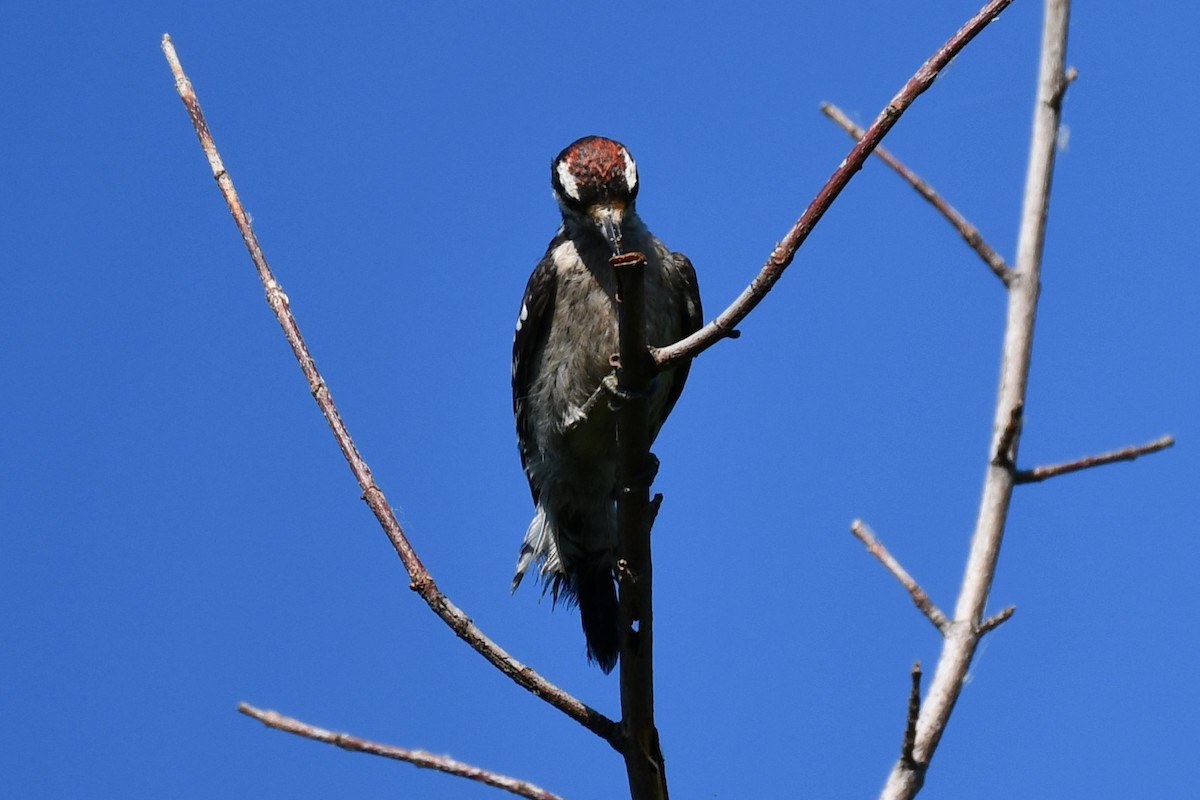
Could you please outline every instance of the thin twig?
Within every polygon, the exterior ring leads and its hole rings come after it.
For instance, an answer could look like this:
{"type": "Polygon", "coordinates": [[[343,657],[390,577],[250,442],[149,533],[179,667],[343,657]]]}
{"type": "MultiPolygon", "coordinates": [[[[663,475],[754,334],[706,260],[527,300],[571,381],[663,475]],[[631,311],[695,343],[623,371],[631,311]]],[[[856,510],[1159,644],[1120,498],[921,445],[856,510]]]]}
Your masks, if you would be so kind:
{"type": "Polygon", "coordinates": [[[943,635],[949,630],[950,622],[943,612],[934,604],[927,594],[914,579],[875,536],[868,526],[860,520],[855,520],[851,526],[851,531],[903,586],[910,594],[914,603],[943,635]]]}
{"type": "Polygon", "coordinates": [[[915,769],[917,765],[914,760],[913,752],[916,738],[916,728],[920,711],[920,692],[922,673],[920,660],[914,662],[911,672],[911,685],[908,704],[907,718],[904,737],[902,745],[901,760],[915,769]]]}
{"type": "Polygon", "coordinates": [[[1065,80],[1064,71],[1069,14],[1069,0],[1047,0],[1045,7],[1036,103],[1015,267],[1008,288],[1009,299],[990,455],[976,525],[953,619],[920,715],[911,764],[898,759],[880,796],[886,800],[907,800],[916,796],[924,783],[926,772],[960,694],[981,636],[982,618],[995,573],[1014,485],[1014,464],[1018,456],[1021,411],[1025,401],[1040,283],[1041,266],[1065,80]]]}
{"type": "Polygon", "coordinates": [[[1174,445],[1174,436],[1166,435],[1152,442],[1082,458],[1069,462],[1017,471],[1014,477],[1017,484],[1035,483],[1054,477],[1090,468],[1122,461],[1133,461],[1139,457],[1166,449],[1174,445]]]}
{"type": "Polygon", "coordinates": [[[977,626],[976,631],[980,636],[989,632],[1005,622],[1012,617],[1016,610],[1015,606],[1010,605],[994,615],[984,620],[977,626]]]}
{"type": "MultiPolygon", "coordinates": [[[[910,184],[914,189],[940,212],[984,262],[1006,285],[1010,281],[1011,269],[1000,254],[988,244],[978,229],[933,189],[931,185],[909,168],[889,151],[881,145],[875,149],[873,154],[882,160],[910,184]]],[[[822,112],[855,139],[861,139],[865,132],[834,104],[826,102],[820,106],[822,112]]]]}
{"type": "Polygon", "coordinates": [[[733,303],[712,321],[690,336],[669,346],[651,349],[656,363],[660,367],[683,358],[694,357],[725,337],[761,302],[791,263],[800,247],[827,210],[886,134],[919,96],[931,86],[942,69],[977,35],[1014,0],[992,0],[931,56],[880,113],[785,236],[777,245],[756,277],[733,303]]]}
{"type": "Polygon", "coordinates": [[[485,635],[438,587],[416,553],[353,441],[304,341],[297,323],[289,308],[289,300],[272,273],[230,177],[223,164],[191,83],[183,70],[169,35],[165,35],[161,44],[176,81],[176,88],[190,116],[212,170],[266,290],[267,300],[276,316],[308,382],[310,389],[363,492],[363,497],[386,533],[410,577],[410,586],[455,633],[513,681],[557,708],[616,747],[619,743],[618,729],[614,722],[548,681],[529,667],[516,660],[485,635]]]}
{"type": "Polygon", "coordinates": [[[650,532],[660,498],[651,503],[649,489],[657,466],[649,451],[651,438],[648,411],[649,386],[655,372],[646,347],[644,275],[646,258],[638,252],[612,258],[618,289],[619,354],[617,380],[621,399],[616,410],[616,427],[619,450],[617,476],[620,651],[620,687],[626,768],[632,800],[666,800],[668,794],[664,761],[654,717],[652,569],[650,532]]]}
{"type": "Polygon", "coordinates": [[[407,762],[421,768],[433,769],[502,789],[519,796],[533,800],[563,800],[560,796],[531,783],[458,761],[446,755],[439,755],[418,749],[409,749],[383,744],[342,733],[333,732],[269,710],[265,711],[241,702],[237,710],[272,728],[333,745],[346,750],[370,754],[407,762]]]}

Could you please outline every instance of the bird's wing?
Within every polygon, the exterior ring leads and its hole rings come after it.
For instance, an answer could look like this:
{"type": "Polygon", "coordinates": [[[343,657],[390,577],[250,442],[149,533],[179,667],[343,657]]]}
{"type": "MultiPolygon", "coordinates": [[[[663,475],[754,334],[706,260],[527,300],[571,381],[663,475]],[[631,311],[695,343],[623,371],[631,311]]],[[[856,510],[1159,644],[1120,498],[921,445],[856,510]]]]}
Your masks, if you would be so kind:
{"type": "MultiPolygon", "coordinates": [[[[685,338],[700,329],[703,324],[703,314],[697,276],[690,259],[682,253],[674,252],[668,255],[682,281],[683,303],[681,309],[682,334],[680,339],[685,338]]],[[[674,367],[671,384],[664,413],[663,420],[669,415],[683,390],[692,363],[690,357],[674,367]]]]}
{"type": "Polygon", "coordinates": [[[536,377],[535,373],[554,313],[557,274],[553,253],[564,237],[561,232],[550,244],[546,254],[535,268],[527,284],[517,322],[513,341],[512,374],[513,407],[518,435],[520,453],[535,505],[539,498],[539,489],[534,483],[529,467],[529,448],[534,447],[536,441],[529,416],[528,399],[536,377]]]}

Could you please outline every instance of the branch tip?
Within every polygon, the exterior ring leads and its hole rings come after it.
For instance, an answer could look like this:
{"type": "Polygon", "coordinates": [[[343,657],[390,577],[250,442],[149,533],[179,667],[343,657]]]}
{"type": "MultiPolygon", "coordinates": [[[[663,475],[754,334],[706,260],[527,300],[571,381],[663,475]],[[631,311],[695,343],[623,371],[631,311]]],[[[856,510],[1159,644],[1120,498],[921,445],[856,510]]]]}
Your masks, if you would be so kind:
{"type": "Polygon", "coordinates": [[[1078,78],[1079,74],[1078,70],[1072,66],[1063,72],[1060,79],[1060,84],[1049,100],[1050,104],[1056,108],[1060,107],[1067,90],[1074,81],[1078,78]]]}
{"type": "MultiPolygon", "coordinates": [[[[943,216],[1000,280],[1007,285],[1012,282],[1012,270],[999,253],[989,245],[975,226],[933,189],[931,185],[908,167],[889,151],[881,145],[875,148],[873,155],[879,158],[898,174],[943,216]]],[[[860,140],[865,132],[834,104],[826,102],[821,104],[821,111],[856,140],[860,140]]]]}
{"type": "Polygon", "coordinates": [[[933,602],[924,590],[874,535],[868,526],[860,520],[855,520],[851,525],[851,531],[900,583],[909,593],[914,603],[944,636],[948,631],[952,623],[946,616],[933,602]]]}
{"type": "Polygon", "coordinates": [[[363,739],[349,734],[330,731],[272,711],[261,710],[243,702],[238,704],[238,711],[261,722],[268,727],[335,746],[348,751],[360,752],[406,762],[421,768],[429,768],[505,790],[515,795],[533,800],[562,800],[560,796],[550,792],[534,784],[459,761],[446,755],[437,755],[423,750],[403,748],[363,739]]]}
{"type": "Polygon", "coordinates": [[[654,351],[654,358],[660,368],[681,359],[694,357],[725,337],[723,332],[734,328],[762,301],[782,275],[819,221],[880,142],[918,97],[931,87],[939,74],[968,44],[1010,4],[1013,0],[991,0],[940,47],[911,77],[866,130],[774,250],[745,290],[713,320],[685,339],[654,351]]]}
{"type": "Polygon", "coordinates": [[[977,626],[976,630],[979,635],[985,634],[996,628],[1011,618],[1015,612],[1015,606],[1010,605],[994,615],[984,620],[977,626]]]}
{"type": "Polygon", "coordinates": [[[1142,456],[1161,451],[1171,447],[1175,444],[1175,439],[1170,434],[1148,443],[1124,448],[1053,465],[1041,466],[1026,470],[1019,470],[1014,473],[1014,483],[1019,484],[1037,483],[1053,477],[1122,461],[1132,461],[1142,456]]]}

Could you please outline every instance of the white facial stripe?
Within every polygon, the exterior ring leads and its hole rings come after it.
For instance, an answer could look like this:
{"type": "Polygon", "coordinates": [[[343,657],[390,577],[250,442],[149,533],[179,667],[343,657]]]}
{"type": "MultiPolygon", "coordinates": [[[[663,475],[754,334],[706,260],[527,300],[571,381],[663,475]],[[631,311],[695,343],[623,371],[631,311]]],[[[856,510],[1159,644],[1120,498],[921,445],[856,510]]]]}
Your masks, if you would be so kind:
{"type": "Polygon", "coordinates": [[[637,172],[636,165],[631,155],[626,149],[622,148],[625,164],[624,176],[628,190],[632,194],[636,187],[637,181],[637,172]]]}
{"type": "Polygon", "coordinates": [[[564,191],[569,198],[576,201],[580,201],[580,197],[576,180],[571,173],[566,161],[562,161],[557,164],[556,169],[559,181],[564,191]]]}

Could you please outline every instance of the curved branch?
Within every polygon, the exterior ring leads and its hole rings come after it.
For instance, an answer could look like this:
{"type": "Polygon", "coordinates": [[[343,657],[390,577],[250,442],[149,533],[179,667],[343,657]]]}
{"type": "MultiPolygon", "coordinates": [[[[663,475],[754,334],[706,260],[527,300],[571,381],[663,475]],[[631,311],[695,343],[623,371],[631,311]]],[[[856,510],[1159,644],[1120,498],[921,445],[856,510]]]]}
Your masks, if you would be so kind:
{"type": "Polygon", "coordinates": [[[191,83],[183,70],[169,35],[164,35],[162,46],[176,82],[176,88],[188,111],[212,170],[266,290],[267,300],[276,316],[308,382],[310,389],[363,493],[363,497],[391,542],[410,578],[410,586],[457,635],[513,681],[560,710],[617,748],[618,728],[614,722],[550,682],[532,669],[513,658],[489,638],[440,590],[412,547],[385,496],[374,480],[370,469],[360,454],[347,429],[290,310],[288,298],[272,273],[230,177],[223,164],[191,83]]]}
{"type": "Polygon", "coordinates": [[[883,138],[918,97],[931,86],[941,71],[962,49],[1014,0],[992,0],[931,56],[880,113],[792,227],[777,245],[758,274],[735,301],[712,321],[687,338],[668,346],[650,350],[659,368],[680,359],[694,357],[722,339],[730,337],[739,323],[762,301],[793,260],[797,251],[830,206],[883,138]]]}

